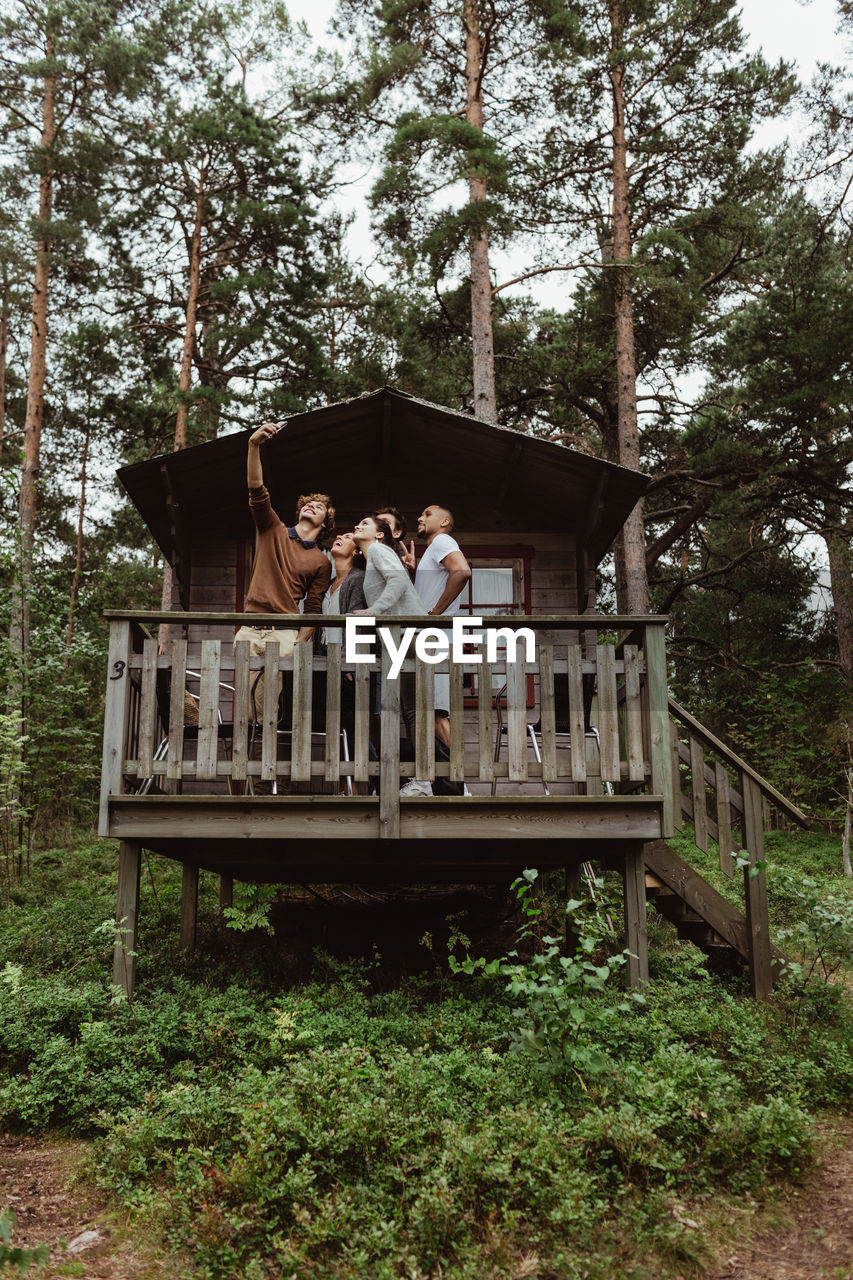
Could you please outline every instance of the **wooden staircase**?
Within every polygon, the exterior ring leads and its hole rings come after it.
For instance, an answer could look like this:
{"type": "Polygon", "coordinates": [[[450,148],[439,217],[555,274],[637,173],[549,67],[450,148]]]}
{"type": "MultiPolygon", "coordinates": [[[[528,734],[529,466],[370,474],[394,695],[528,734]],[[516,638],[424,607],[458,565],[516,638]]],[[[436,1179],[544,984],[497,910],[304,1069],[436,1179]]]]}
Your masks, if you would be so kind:
{"type": "MultiPolygon", "coordinates": [[[[646,896],[660,916],[673,924],[680,939],[692,942],[708,955],[709,965],[715,972],[748,968],[750,938],[747,917],[740,912],[693,868],[663,841],[648,843],[644,849],[646,896]]],[[[771,944],[771,967],[773,980],[777,980],[786,963],[785,955],[771,944]]]]}
{"type": "Polygon", "coordinates": [[[731,880],[736,875],[735,853],[743,865],[744,913],[738,910],[662,839],[644,844],[646,896],[660,915],[675,925],[679,937],[692,942],[704,950],[716,967],[748,966],[753,994],[766,999],[786,964],[786,957],[770,943],[764,860],[764,832],[773,822],[774,811],[786,820],[808,828],[809,818],[672,699],[669,707],[675,829],[683,829],[685,819],[692,823],[695,845],[707,854],[710,838],[717,843],[720,869],[731,880]]]}

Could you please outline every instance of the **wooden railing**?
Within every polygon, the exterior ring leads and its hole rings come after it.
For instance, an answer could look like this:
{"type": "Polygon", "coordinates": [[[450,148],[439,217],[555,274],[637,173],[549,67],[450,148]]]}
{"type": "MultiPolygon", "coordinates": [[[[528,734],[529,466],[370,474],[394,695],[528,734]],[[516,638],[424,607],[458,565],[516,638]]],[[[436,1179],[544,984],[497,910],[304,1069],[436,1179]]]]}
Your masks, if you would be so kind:
{"type": "MultiPolygon", "coordinates": [[[[746,950],[753,993],[765,999],[772,989],[774,964],[778,970],[780,957],[775,957],[770,942],[764,855],[764,833],[769,824],[769,811],[774,809],[786,819],[807,828],[809,818],[681,706],[669,700],[672,786],[675,801],[674,822],[680,830],[684,819],[692,822],[694,843],[707,854],[709,837],[717,843],[720,868],[731,879],[735,874],[734,854],[742,854],[746,923],[746,950]]],[[[688,886],[673,882],[670,886],[688,900],[688,886]]],[[[666,875],[666,854],[662,863],[649,862],[666,875]]],[[[705,918],[713,921],[713,915],[705,911],[705,918]]]]}
{"type": "Polygon", "coordinates": [[[693,823],[694,843],[707,854],[709,837],[717,843],[720,868],[731,878],[734,873],[733,854],[742,851],[748,853],[752,862],[761,861],[764,851],[764,831],[769,825],[769,810],[774,809],[797,825],[808,827],[811,821],[805,814],[681,706],[670,698],[669,703],[673,792],[676,798],[674,819],[676,828],[681,830],[684,818],[693,823]]]}
{"type": "MultiPolygon", "coordinates": [[[[263,657],[251,657],[247,641],[232,645],[233,629],[258,615],[116,612],[109,614],[111,631],[106,697],[102,786],[102,832],[106,834],[109,797],[191,789],[197,793],[244,795],[260,782],[337,796],[348,779],[363,785],[378,779],[381,834],[392,838],[399,834],[399,779],[411,776],[465,783],[477,794],[550,794],[555,801],[562,796],[630,792],[659,796],[663,807],[662,835],[672,834],[674,819],[663,617],[633,618],[595,616],[487,617],[483,629],[527,627],[535,635],[535,658],[527,662],[520,644],[515,661],[474,659],[435,666],[410,656],[402,670],[416,674],[416,718],[413,762],[401,761],[400,681],[389,679],[390,655],[381,645],[382,691],[378,725],[371,726],[370,675],[381,668],[344,662],[339,645],[319,657],[310,644],[297,644],[292,658],[281,659],[276,644],[268,645],[263,657]],[[268,699],[263,723],[255,727],[253,748],[250,686],[262,670],[267,690],[278,686],[280,673],[292,672],[292,714],[287,725],[276,724],[276,699],[268,699]],[[434,674],[449,670],[451,742],[449,760],[436,759],[434,731],[434,674]],[[341,680],[353,681],[355,714],[346,748],[342,744],[341,680]],[[173,637],[167,653],[158,653],[157,627],[170,622],[173,637]],[[197,712],[197,723],[186,723],[187,692],[197,712]]],[[[450,618],[377,618],[396,640],[406,626],[450,628],[450,618]]],[[[346,619],[269,618],[271,624],[343,625],[346,619]]]]}

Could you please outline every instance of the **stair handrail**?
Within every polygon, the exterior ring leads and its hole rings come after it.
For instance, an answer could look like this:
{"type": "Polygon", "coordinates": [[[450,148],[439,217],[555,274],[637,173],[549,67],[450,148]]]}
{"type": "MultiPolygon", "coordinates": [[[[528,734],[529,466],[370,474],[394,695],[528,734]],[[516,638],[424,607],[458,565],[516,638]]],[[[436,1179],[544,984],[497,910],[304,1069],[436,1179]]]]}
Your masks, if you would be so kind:
{"type": "Polygon", "coordinates": [[[755,782],[762,792],[774,805],[802,827],[807,828],[811,826],[812,820],[725,744],[673,699],[669,698],[669,711],[672,718],[682,724],[709,749],[713,751],[733,768],[745,774],[755,782]]]}

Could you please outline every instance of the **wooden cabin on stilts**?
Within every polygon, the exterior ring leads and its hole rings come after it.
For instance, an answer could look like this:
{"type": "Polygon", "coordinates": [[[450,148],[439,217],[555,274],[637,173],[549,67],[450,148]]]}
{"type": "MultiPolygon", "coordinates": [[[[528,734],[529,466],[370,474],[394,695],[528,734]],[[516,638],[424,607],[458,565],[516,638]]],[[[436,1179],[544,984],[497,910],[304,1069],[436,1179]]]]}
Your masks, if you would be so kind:
{"type": "MultiPolygon", "coordinates": [[[[456,536],[473,569],[460,609],[475,640],[494,631],[491,656],[483,643],[467,643],[463,660],[434,666],[411,653],[404,668],[416,674],[417,710],[413,763],[408,763],[397,681],[389,680],[389,650],[378,645],[383,677],[377,751],[371,752],[370,666],[302,645],[287,659],[271,644],[262,658],[232,640],[242,622],[254,542],[245,481],[247,434],[243,432],[122,469],[120,478],[173,570],[173,609],[165,612],[111,612],[99,833],[119,839],[119,878],[114,981],[133,994],[142,849],[180,861],[183,868],[182,941],[193,945],[199,870],[221,876],[221,902],[228,904],[234,881],[309,884],[493,883],[507,886],[525,868],[564,869],[570,881],[590,859],[622,874],[630,983],[647,980],[646,898],[702,947],[733,949],[748,966],[754,995],[768,996],[779,959],[770,942],[762,857],[766,810],[773,805],[794,822],[807,822],[798,810],[668,696],[664,616],[622,617],[596,613],[595,571],[648,482],[640,473],[386,389],[298,415],[263,450],[264,475],[275,507],[287,521],[300,492],[332,493],[342,529],[379,507],[393,503],[410,521],[431,501],[454,508],[456,536]],[[687,816],[700,849],[715,840],[724,872],[735,876],[734,851],[746,849],[743,913],[737,911],[664,843],[687,816]],[[283,721],[252,726],[250,689],[261,670],[269,688],[288,672],[293,693],[283,721]],[[434,673],[450,672],[451,758],[437,761],[433,731],[434,673]],[[400,797],[400,779],[412,775],[465,782],[466,796],[400,797]],[[342,732],[341,679],[355,684],[355,717],[349,733],[342,732]],[[157,629],[168,622],[172,642],[160,653],[157,629]],[[513,647],[511,633],[523,628],[535,638],[513,647]]],[[[381,618],[393,637],[424,618],[381,618]]],[[[450,627],[453,620],[430,617],[429,626],[450,627]]]]}

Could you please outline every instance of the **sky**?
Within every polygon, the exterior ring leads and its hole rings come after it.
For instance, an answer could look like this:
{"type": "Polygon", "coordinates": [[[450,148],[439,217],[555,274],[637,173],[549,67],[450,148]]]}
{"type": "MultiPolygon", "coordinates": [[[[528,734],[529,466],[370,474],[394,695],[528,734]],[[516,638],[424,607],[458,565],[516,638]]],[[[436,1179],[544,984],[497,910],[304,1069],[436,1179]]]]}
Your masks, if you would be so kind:
{"type": "MultiPolygon", "coordinates": [[[[810,79],[818,62],[840,60],[843,50],[836,32],[836,0],[740,0],[742,22],[752,48],[763,52],[768,61],[775,62],[782,59],[795,63],[801,80],[810,79]]],[[[365,264],[371,263],[375,254],[366,207],[367,196],[376,175],[355,167],[348,176],[351,184],[347,189],[346,203],[356,216],[348,237],[350,251],[365,264]]],[[[335,8],[335,0],[286,0],[292,20],[304,22],[315,39],[322,39],[335,8]]],[[[540,306],[565,307],[565,285],[558,274],[511,292],[531,292],[540,306]]],[[[755,139],[756,146],[777,146],[801,128],[796,116],[789,116],[764,123],[755,139]]],[[[501,262],[498,254],[493,256],[497,274],[505,278],[516,274],[512,264],[501,262]]]]}
{"type": "MultiPolygon", "coordinates": [[[[762,52],[769,62],[784,60],[794,63],[800,79],[805,82],[811,78],[818,63],[841,61],[845,51],[836,33],[837,17],[836,0],[740,0],[742,23],[752,49],[762,52]]],[[[374,253],[365,208],[366,197],[373,176],[365,173],[349,190],[349,198],[358,215],[350,236],[350,248],[365,262],[370,261],[374,253]]],[[[335,6],[335,0],[287,0],[291,19],[304,21],[315,38],[322,38],[335,6]]],[[[777,146],[801,127],[796,116],[790,116],[765,123],[755,140],[757,146],[777,146]]],[[[548,277],[533,291],[539,305],[565,306],[561,285],[556,277],[548,277]]],[[[812,604],[816,611],[824,609],[828,603],[827,574],[825,569],[813,594],[812,604]]],[[[810,548],[822,558],[822,546],[815,545],[810,548]]]]}
{"type": "MultiPolygon", "coordinates": [[[[767,58],[774,61],[783,58],[799,61],[802,75],[808,75],[817,61],[831,59],[837,40],[834,33],[836,21],[834,0],[742,0],[740,7],[744,27],[750,34],[754,48],[762,48],[767,58]]],[[[334,8],[334,0],[288,0],[287,9],[293,19],[305,21],[314,36],[322,35],[334,8]]]]}

